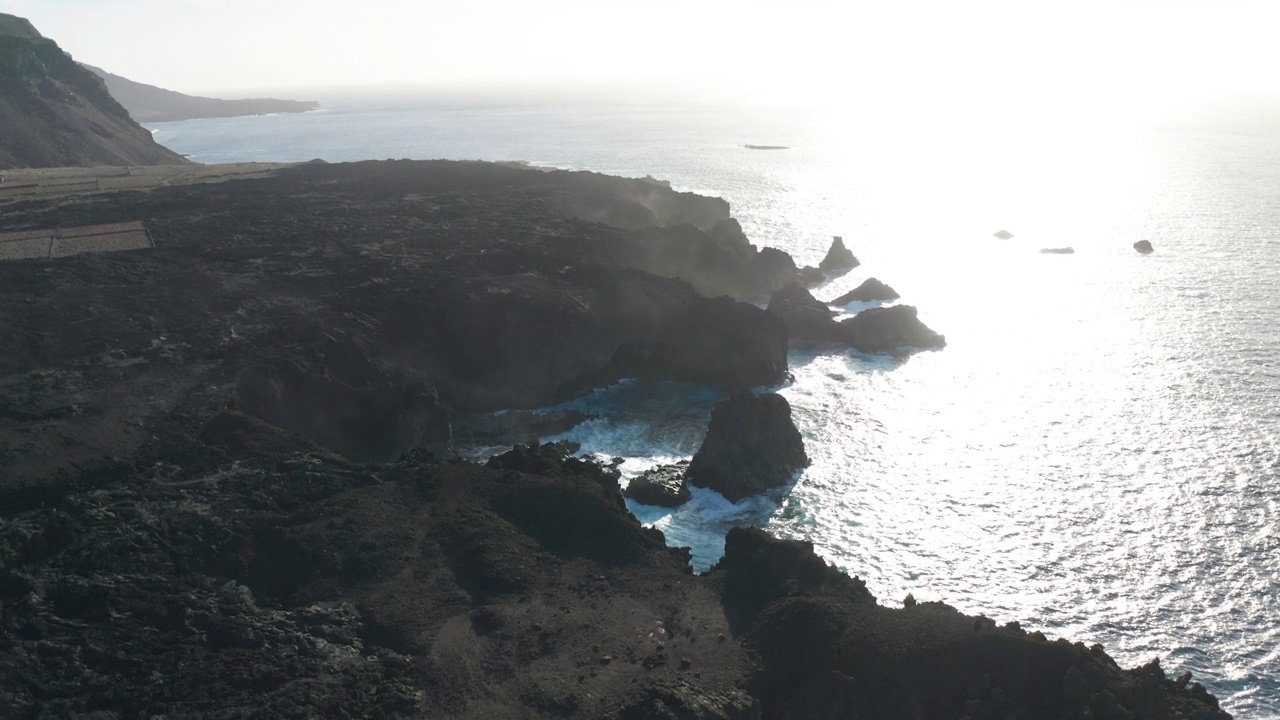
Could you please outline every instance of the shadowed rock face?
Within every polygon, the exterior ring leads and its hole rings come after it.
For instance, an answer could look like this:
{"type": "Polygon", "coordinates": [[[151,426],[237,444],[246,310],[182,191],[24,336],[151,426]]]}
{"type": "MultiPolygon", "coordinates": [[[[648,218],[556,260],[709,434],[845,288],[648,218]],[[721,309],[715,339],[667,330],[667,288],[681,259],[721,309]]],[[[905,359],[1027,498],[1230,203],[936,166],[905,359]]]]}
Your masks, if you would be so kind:
{"type": "Polygon", "coordinates": [[[945,346],[945,338],[920,322],[915,307],[902,305],[864,310],[853,317],[837,322],[828,306],[812,297],[808,291],[798,286],[790,286],[776,292],[771,299],[767,312],[778,317],[786,324],[789,342],[792,346],[826,348],[851,348],[865,353],[880,354],[902,354],[921,349],[937,349],[945,346]]]}
{"type": "Polygon", "coordinates": [[[704,442],[689,464],[687,479],[691,484],[716,490],[735,503],[750,495],[787,484],[793,480],[796,472],[809,464],[800,434],[791,419],[791,409],[785,398],[775,394],[758,395],[739,393],[716,404],[704,442]]]}
{"type": "Polygon", "coordinates": [[[156,143],[149,132],[132,120],[126,110],[109,95],[102,80],[79,65],[51,40],[43,38],[25,19],[0,14],[0,128],[0,169],[97,165],[150,165],[187,163],[186,159],[156,143]]]}
{"type": "Polygon", "coordinates": [[[850,347],[865,353],[896,353],[912,349],[937,349],[945,346],[945,338],[927,327],[918,320],[916,307],[903,305],[869,309],[839,323],[842,332],[850,347]]]}

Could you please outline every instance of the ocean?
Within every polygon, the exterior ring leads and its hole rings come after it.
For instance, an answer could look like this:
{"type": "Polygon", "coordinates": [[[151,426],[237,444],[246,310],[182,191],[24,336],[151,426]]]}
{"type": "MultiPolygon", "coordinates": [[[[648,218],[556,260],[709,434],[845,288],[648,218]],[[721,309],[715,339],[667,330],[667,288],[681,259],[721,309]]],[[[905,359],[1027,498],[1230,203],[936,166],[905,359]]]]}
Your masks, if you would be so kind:
{"type": "MultiPolygon", "coordinates": [[[[883,604],[897,605],[908,593],[1056,636],[1102,645],[1125,667],[1158,658],[1171,676],[1190,669],[1238,718],[1280,718],[1280,288],[1280,103],[1253,100],[1182,106],[1147,116],[1095,108],[803,109],[690,103],[434,102],[330,102],[317,113],[150,124],[158,141],[201,162],[438,158],[502,160],[670,180],[676,189],[725,197],[753,243],[785,249],[803,264],[817,264],[834,235],[842,235],[863,266],[813,293],[830,300],[872,275],[892,285],[949,346],[900,361],[854,354],[791,353],[794,380],[783,387],[813,463],[788,492],[732,504],[706,490],[676,511],[631,505],[639,519],[665,530],[670,544],[691,546],[699,571],[718,559],[727,527],[749,522],[781,536],[809,539],[827,560],[862,579],[883,604]],[[1155,253],[1138,255],[1132,242],[1151,240],[1155,253]],[[747,144],[788,146],[785,150],[750,150],[747,144]],[[1049,248],[1072,247],[1074,254],[1041,254],[1049,248]]],[[[567,434],[588,452],[626,457],[625,474],[693,455],[719,394],[701,386],[625,382],[571,403],[601,416],[567,434]]]]}

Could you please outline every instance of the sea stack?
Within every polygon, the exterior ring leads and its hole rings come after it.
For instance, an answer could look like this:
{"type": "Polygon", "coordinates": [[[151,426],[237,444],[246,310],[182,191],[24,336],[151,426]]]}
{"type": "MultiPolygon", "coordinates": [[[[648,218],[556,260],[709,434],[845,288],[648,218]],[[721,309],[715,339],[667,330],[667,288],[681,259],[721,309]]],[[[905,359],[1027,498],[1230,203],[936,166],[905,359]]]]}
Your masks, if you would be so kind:
{"type": "Polygon", "coordinates": [[[748,392],[740,392],[718,403],[714,409],[706,438],[690,462],[686,478],[690,484],[715,490],[734,503],[748,496],[785,485],[793,479],[795,472],[809,465],[800,433],[792,421],[790,404],[782,396],[775,394],[754,395],[748,392]]]}
{"type": "Polygon", "coordinates": [[[835,275],[842,274],[860,265],[859,260],[845,246],[841,236],[835,236],[827,254],[819,265],[819,270],[828,275],[835,275]]]}
{"type": "Polygon", "coordinates": [[[1148,254],[1153,253],[1154,249],[1150,241],[1144,239],[1136,242],[1133,244],[1133,248],[1140,254],[1148,254]]]}

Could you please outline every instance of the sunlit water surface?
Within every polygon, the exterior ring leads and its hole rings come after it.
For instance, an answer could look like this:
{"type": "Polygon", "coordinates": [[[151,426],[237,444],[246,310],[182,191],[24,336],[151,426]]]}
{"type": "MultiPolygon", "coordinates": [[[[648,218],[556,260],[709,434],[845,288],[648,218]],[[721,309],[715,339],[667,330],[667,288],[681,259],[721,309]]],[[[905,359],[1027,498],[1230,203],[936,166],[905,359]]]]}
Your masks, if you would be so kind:
{"type": "MultiPolygon", "coordinates": [[[[664,529],[671,544],[692,546],[700,570],[719,558],[728,526],[760,524],[781,536],[804,538],[891,605],[909,593],[1075,640],[1103,643],[1123,665],[1159,658],[1172,673],[1190,668],[1239,718],[1280,718],[1280,486],[1280,307],[1280,114],[1274,104],[1228,106],[1139,121],[1091,113],[1040,118],[1003,112],[907,114],[868,120],[862,114],[663,106],[435,107],[428,104],[376,110],[338,104],[322,113],[153,124],[158,140],[203,162],[404,157],[509,160],[671,180],[676,188],[724,196],[755,243],[788,249],[800,262],[817,263],[834,234],[842,234],[864,265],[814,294],[829,300],[872,274],[894,286],[930,326],[948,336],[948,347],[899,362],[850,354],[791,354],[794,381],[783,388],[814,463],[788,491],[732,505],[713,492],[695,490],[693,502],[675,511],[631,505],[640,519],[664,529]],[[1156,254],[1140,257],[1130,246],[1142,237],[1154,242],[1156,254]],[[789,151],[750,151],[745,143],[789,145],[789,151]],[[1042,255],[1039,248],[1065,246],[1075,255],[1042,255]],[[991,237],[1001,227],[1016,234],[1010,241],[991,237]]],[[[626,457],[625,475],[694,454],[719,394],[703,387],[624,383],[574,403],[603,416],[568,434],[588,451],[626,457]]]]}

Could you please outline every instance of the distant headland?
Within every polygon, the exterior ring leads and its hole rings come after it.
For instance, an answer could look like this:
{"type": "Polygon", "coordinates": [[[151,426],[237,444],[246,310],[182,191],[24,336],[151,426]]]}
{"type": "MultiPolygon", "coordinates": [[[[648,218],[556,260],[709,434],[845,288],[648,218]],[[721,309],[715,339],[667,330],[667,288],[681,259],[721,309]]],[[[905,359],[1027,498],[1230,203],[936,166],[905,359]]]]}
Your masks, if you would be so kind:
{"type": "Polygon", "coordinates": [[[111,95],[128,110],[132,118],[139,123],[172,121],[203,118],[229,117],[283,113],[298,113],[319,109],[320,102],[270,98],[222,99],[194,96],[130,80],[91,65],[81,64],[102,79],[111,95]]]}

